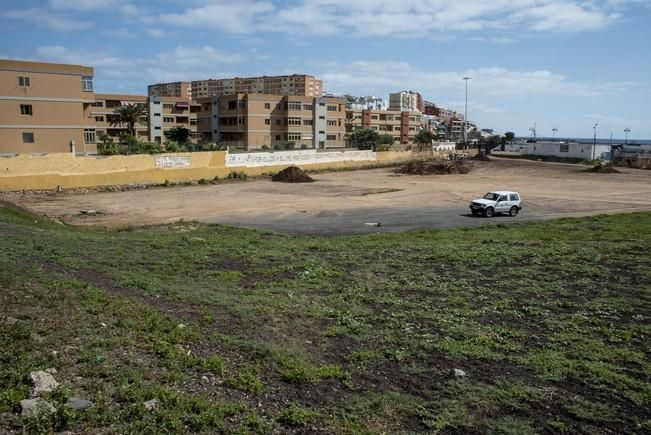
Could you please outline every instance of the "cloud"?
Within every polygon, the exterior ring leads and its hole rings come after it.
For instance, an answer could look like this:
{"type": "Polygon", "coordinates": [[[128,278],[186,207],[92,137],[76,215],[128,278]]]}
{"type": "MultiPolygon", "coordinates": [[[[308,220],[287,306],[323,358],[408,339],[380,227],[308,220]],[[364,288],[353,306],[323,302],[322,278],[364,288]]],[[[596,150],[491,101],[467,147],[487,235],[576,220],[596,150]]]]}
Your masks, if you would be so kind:
{"type": "Polygon", "coordinates": [[[63,32],[87,29],[92,27],[92,23],[87,21],[77,19],[73,19],[64,14],[55,13],[41,9],[35,9],[16,10],[8,11],[0,14],[1,17],[29,22],[48,29],[59,32],[63,32]]]}
{"type": "Polygon", "coordinates": [[[231,33],[246,34],[264,32],[278,32],[293,35],[343,35],[359,37],[371,37],[388,36],[412,38],[439,37],[453,33],[465,33],[494,32],[511,35],[521,33],[572,32],[589,31],[603,28],[620,19],[620,11],[635,5],[649,4],[648,0],[528,0],[467,0],[459,3],[446,0],[356,0],[301,0],[287,5],[267,0],[246,0],[235,3],[222,0],[197,0],[193,6],[177,12],[161,14],[158,18],[162,22],[169,25],[212,28],[231,33]]]}

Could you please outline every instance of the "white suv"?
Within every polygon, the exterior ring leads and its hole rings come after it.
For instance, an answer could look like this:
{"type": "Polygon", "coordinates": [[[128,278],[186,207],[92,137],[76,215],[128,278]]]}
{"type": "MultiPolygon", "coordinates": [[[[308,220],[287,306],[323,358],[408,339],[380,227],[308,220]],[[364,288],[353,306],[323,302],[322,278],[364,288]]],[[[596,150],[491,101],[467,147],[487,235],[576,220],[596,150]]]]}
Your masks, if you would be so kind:
{"type": "Polygon", "coordinates": [[[505,191],[488,192],[483,198],[473,200],[470,205],[471,212],[474,216],[483,215],[487,217],[492,217],[497,213],[507,213],[513,217],[517,215],[522,208],[522,202],[520,196],[517,192],[505,191]]]}

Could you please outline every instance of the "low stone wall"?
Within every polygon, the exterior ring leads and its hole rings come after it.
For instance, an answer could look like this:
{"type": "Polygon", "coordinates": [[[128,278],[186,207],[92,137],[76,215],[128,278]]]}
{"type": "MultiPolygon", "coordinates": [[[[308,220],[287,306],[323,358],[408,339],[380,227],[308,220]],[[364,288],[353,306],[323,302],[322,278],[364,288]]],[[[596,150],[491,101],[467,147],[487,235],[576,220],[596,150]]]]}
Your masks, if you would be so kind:
{"type": "MultiPolygon", "coordinates": [[[[58,186],[68,188],[151,183],[156,184],[204,179],[222,178],[233,172],[242,172],[250,176],[254,176],[281,170],[293,164],[306,169],[331,169],[350,168],[409,160],[413,156],[411,152],[396,152],[344,151],[323,153],[306,163],[293,161],[290,157],[286,157],[289,161],[278,159],[251,163],[234,158],[227,163],[227,158],[241,155],[221,151],[152,155],[114,156],[75,156],[70,153],[61,153],[41,155],[20,155],[8,157],[0,157],[0,190],[38,190],[53,189],[58,186]],[[333,154],[330,158],[319,156],[322,154],[333,154]]],[[[294,151],[298,156],[306,150],[294,151]]]]}

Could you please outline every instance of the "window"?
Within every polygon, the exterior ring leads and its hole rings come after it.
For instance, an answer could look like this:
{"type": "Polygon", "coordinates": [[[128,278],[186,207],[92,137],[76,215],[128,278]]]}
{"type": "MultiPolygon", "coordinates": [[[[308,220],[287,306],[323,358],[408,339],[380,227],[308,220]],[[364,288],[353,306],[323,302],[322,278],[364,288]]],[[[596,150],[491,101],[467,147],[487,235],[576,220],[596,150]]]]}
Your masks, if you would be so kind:
{"type": "Polygon", "coordinates": [[[271,108],[271,104],[269,103],[265,103],[264,106],[265,109],[269,109],[271,108]]]}
{"type": "Polygon", "coordinates": [[[320,121],[321,120],[325,120],[325,116],[319,116],[320,121]]]}
{"type": "Polygon", "coordinates": [[[276,140],[281,140],[281,136],[280,135],[276,135],[276,140]]]}
{"type": "Polygon", "coordinates": [[[325,131],[319,131],[319,134],[325,134],[325,131]]]}
{"type": "Polygon", "coordinates": [[[288,120],[288,125],[301,125],[302,122],[301,118],[297,117],[289,117],[288,120]]]}
{"type": "Polygon", "coordinates": [[[93,77],[91,76],[82,76],[81,81],[82,79],[82,91],[93,91],[93,77]]]}
{"type": "Polygon", "coordinates": [[[303,125],[306,126],[312,126],[313,124],[313,120],[309,119],[304,119],[303,121],[303,125]]]}
{"type": "Polygon", "coordinates": [[[246,118],[241,116],[237,118],[238,125],[245,125],[246,123],[246,118]]]}
{"type": "Polygon", "coordinates": [[[302,137],[300,132],[296,133],[297,132],[291,132],[289,133],[288,134],[288,140],[293,141],[300,141],[302,137]]]}
{"type": "Polygon", "coordinates": [[[96,101],[92,103],[89,105],[92,107],[104,107],[104,103],[101,101],[96,101]]]}
{"type": "Polygon", "coordinates": [[[569,144],[560,144],[559,152],[569,152],[569,144]]]}
{"type": "Polygon", "coordinates": [[[229,101],[228,104],[228,108],[229,110],[233,110],[237,108],[237,101],[229,101]]]}
{"type": "Polygon", "coordinates": [[[244,100],[239,100],[238,103],[238,108],[242,109],[245,108],[246,108],[246,101],[244,100]]]}
{"type": "Polygon", "coordinates": [[[500,201],[507,201],[507,195],[500,195],[499,199],[497,200],[500,201]]]}
{"type": "Polygon", "coordinates": [[[510,201],[519,201],[519,196],[516,194],[511,194],[510,197],[510,201]]]}
{"type": "Polygon", "coordinates": [[[328,111],[337,111],[337,106],[335,105],[328,105],[327,108],[328,111]]]}
{"type": "Polygon", "coordinates": [[[371,118],[373,120],[378,120],[378,116],[376,115],[372,115],[371,118]]]}
{"type": "Polygon", "coordinates": [[[32,132],[24,132],[23,131],[22,136],[23,143],[34,143],[34,133],[32,132]]]}
{"type": "Polygon", "coordinates": [[[337,136],[335,135],[327,135],[326,139],[332,141],[337,140],[337,136]]]}
{"type": "Polygon", "coordinates": [[[291,101],[288,104],[288,110],[301,110],[302,106],[301,102],[291,101]]]}
{"type": "Polygon", "coordinates": [[[192,118],[188,121],[190,121],[189,124],[194,126],[197,125],[198,122],[196,118],[192,118]]]}
{"type": "Polygon", "coordinates": [[[303,110],[308,111],[314,110],[313,109],[313,105],[309,104],[304,104],[303,106],[303,110]]]}
{"type": "Polygon", "coordinates": [[[23,76],[19,76],[18,79],[18,85],[21,87],[30,87],[31,85],[31,81],[30,77],[23,76]]]}
{"type": "MultiPolygon", "coordinates": [[[[174,117],[164,117],[163,120],[163,122],[172,123],[174,122],[174,117]]],[[[156,115],[160,116],[161,115],[155,114],[156,115]]]]}
{"type": "Polygon", "coordinates": [[[270,119],[265,119],[265,125],[270,125],[270,119]]]}
{"type": "Polygon", "coordinates": [[[159,113],[154,113],[153,116],[155,117],[159,117],[162,115],[159,113]]]}
{"type": "Polygon", "coordinates": [[[84,132],[84,142],[87,144],[92,144],[96,143],[96,134],[95,130],[91,129],[85,129],[84,132]]]}
{"type": "Polygon", "coordinates": [[[327,123],[328,126],[337,126],[337,120],[328,120],[327,123]]]}
{"type": "Polygon", "coordinates": [[[95,121],[98,122],[104,122],[104,116],[95,116],[95,121]]]}
{"type": "Polygon", "coordinates": [[[174,104],[166,103],[164,105],[163,103],[163,108],[166,109],[173,110],[174,108],[174,104]]]}
{"type": "Polygon", "coordinates": [[[281,120],[280,119],[276,119],[276,125],[281,125],[281,120]]]}
{"type": "Polygon", "coordinates": [[[21,115],[32,116],[32,105],[30,104],[22,104],[21,103],[20,108],[21,115]]]}

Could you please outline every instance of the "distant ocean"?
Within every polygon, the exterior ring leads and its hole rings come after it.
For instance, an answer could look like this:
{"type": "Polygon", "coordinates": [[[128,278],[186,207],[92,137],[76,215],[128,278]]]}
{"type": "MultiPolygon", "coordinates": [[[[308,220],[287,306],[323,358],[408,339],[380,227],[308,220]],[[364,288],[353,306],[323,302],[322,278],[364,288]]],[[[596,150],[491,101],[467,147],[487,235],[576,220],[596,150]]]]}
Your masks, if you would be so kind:
{"type": "MultiPolygon", "coordinates": [[[[593,143],[593,138],[577,138],[557,137],[553,140],[558,141],[567,141],[583,143],[593,143]]],[[[628,145],[651,145],[651,140],[642,140],[628,138],[628,145]]],[[[622,138],[620,139],[612,138],[612,144],[615,145],[624,144],[626,140],[622,138]]],[[[601,138],[597,138],[597,144],[610,144],[611,142],[610,138],[605,139],[601,138]]],[[[552,137],[537,137],[537,141],[552,141],[552,137]]],[[[528,140],[531,137],[520,137],[516,139],[528,140]]]]}

